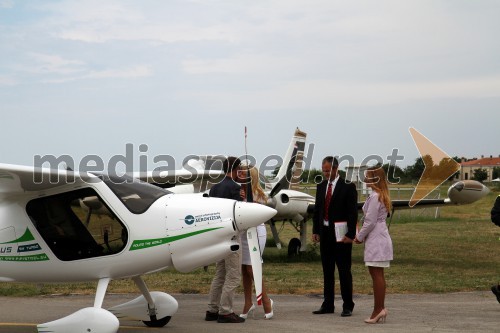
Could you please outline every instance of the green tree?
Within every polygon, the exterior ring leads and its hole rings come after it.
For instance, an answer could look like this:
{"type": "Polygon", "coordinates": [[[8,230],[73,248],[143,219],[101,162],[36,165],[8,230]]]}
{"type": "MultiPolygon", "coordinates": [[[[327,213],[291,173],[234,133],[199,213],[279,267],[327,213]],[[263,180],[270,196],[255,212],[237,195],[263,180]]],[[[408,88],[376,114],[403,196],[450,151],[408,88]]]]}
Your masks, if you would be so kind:
{"type": "Polygon", "coordinates": [[[403,182],[403,181],[406,177],[404,170],[402,169],[398,166],[397,165],[391,166],[387,163],[382,166],[387,176],[387,179],[390,183],[395,184],[403,182]]]}
{"type": "MultiPolygon", "coordinates": [[[[449,181],[452,181],[459,177],[460,173],[460,171],[458,171],[453,174],[453,175],[448,178],[449,181]]],[[[462,162],[462,158],[458,157],[459,156],[455,156],[451,158],[456,162],[460,164],[462,162]]]]}
{"type": "Polygon", "coordinates": [[[478,168],[473,171],[473,178],[471,179],[478,181],[482,183],[483,181],[487,179],[487,170],[482,168],[478,168]]]}
{"type": "Polygon", "coordinates": [[[495,179],[500,178],[500,167],[494,167],[493,170],[492,175],[492,179],[495,179]]]}
{"type": "Polygon", "coordinates": [[[415,159],[415,163],[412,165],[407,166],[404,170],[405,175],[407,180],[417,181],[419,180],[423,172],[425,167],[423,159],[420,157],[415,159]]]}
{"type": "Polygon", "coordinates": [[[315,169],[314,168],[309,170],[307,169],[302,172],[300,179],[301,183],[314,183],[315,181],[315,177],[319,176],[321,177],[322,176],[322,172],[321,170],[315,169]]]}

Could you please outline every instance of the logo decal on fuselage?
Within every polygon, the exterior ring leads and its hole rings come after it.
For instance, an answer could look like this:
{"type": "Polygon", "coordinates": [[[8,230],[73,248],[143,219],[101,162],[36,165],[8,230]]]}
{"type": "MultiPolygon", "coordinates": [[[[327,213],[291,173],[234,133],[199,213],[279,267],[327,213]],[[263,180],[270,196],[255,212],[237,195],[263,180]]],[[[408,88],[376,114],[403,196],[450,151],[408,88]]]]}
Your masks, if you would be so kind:
{"type": "Polygon", "coordinates": [[[220,221],[222,220],[220,214],[220,212],[217,212],[213,213],[209,213],[195,216],[191,215],[187,215],[184,219],[184,220],[187,225],[191,225],[194,223],[209,222],[216,221],[220,221]]]}
{"type": "Polygon", "coordinates": [[[194,216],[190,215],[187,215],[184,220],[187,225],[192,225],[195,221],[195,220],[194,216]]]}
{"type": "Polygon", "coordinates": [[[33,244],[18,246],[18,253],[25,252],[29,252],[41,250],[41,248],[39,244],[37,243],[33,244]]]}
{"type": "Polygon", "coordinates": [[[0,256],[0,261],[23,262],[28,262],[45,261],[49,260],[48,256],[44,253],[28,255],[14,255],[17,253],[33,252],[42,250],[41,246],[37,243],[32,243],[35,239],[28,227],[24,233],[21,237],[10,241],[0,243],[0,253],[6,256],[0,256]],[[22,245],[18,245],[18,243],[25,243],[27,242],[31,242],[31,244],[22,245]]]}

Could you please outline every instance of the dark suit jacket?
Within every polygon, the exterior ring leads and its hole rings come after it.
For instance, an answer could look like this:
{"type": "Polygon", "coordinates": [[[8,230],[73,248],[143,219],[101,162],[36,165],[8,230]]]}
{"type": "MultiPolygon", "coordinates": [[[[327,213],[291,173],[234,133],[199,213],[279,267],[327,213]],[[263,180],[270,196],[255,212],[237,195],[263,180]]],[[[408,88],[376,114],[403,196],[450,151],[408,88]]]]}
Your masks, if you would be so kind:
{"type": "Polygon", "coordinates": [[[491,219],[493,223],[500,227],[500,194],[497,198],[491,211],[491,219]]]}
{"type": "Polygon", "coordinates": [[[242,187],[230,178],[226,176],[222,181],[218,183],[211,187],[209,194],[210,197],[216,197],[220,198],[233,199],[241,202],[240,189],[242,187]]]}
{"type": "Polygon", "coordinates": [[[328,230],[328,232],[334,233],[333,222],[347,221],[348,231],[346,235],[349,238],[354,239],[356,234],[356,226],[358,214],[357,203],[357,191],[355,185],[352,183],[346,183],[343,178],[339,178],[333,192],[329,207],[329,219],[330,227],[326,228],[323,224],[324,216],[324,209],[325,199],[328,181],[326,180],[317,185],[317,189],[313,219],[313,233],[321,235],[324,228],[328,230]]]}

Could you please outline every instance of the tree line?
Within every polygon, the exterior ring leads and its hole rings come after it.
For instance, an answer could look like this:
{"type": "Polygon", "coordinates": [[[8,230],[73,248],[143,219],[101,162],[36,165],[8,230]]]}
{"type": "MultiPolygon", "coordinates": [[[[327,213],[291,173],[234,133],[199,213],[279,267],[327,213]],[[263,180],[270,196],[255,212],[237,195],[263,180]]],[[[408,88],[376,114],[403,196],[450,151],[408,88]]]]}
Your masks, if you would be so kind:
{"type": "MultiPolygon", "coordinates": [[[[391,165],[387,163],[382,165],[388,177],[389,182],[394,183],[415,183],[419,181],[424,171],[426,165],[434,165],[431,156],[427,155],[423,157],[416,158],[414,164],[402,168],[396,165],[391,165]]],[[[322,179],[322,173],[321,169],[316,169],[308,169],[303,171],[300,177],[300,183],[319,183],[322,179]]],[[[471,179],[482,182],[487,179],[487,170],[483,168],[474,169],[471,179]]],[[[447,167],[452,161],[444,159],[440,161],[438,166],[442,169],[447,167]]],[[[494,167],[493,172],[492,179],[500,178],[500,167],[494,167]]],[[[458,178],[460,171],[458,171],[448,178],[451,181],[458,178]]],[[[344,178],[346,177],[346,172],[342,170],[339,170],[340,176],[344,178]]],[[[459,163],[461,162],[461,158],[456,156],[451,159],[459,163]]],[[[273,177],[277,174],[279,167],[277,167],[273,173],[273,177]]],[[[437,171],[440,168],[436,168],[437,171]]]]}

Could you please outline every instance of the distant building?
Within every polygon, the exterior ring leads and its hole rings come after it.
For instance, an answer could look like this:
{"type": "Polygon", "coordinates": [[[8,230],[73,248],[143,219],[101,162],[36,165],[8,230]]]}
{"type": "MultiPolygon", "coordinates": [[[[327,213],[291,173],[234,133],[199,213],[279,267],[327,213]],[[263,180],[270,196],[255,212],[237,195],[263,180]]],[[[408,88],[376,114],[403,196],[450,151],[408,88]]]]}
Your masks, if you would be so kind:
{"type": "Polygon", "coordinates": [[[361,180],[364,179],[364,174],[366,170],[367,170],[369,166],[364,164],[355,164],[353,165],[349,165],[345,168],[346,172],[346,180],[353,182],[355,184],[359,194],[367,195],[369,192],[365,183],[361,180]]]}
{"type": "Polygon", "coordinates": [[[462,162],[460,172],[460,180],[465,180],[472,179],[474,175],[474,170],[479,169],[487,169],[487,179],[484,181],[488,182],[492,181],[493,177],[493,169],[496,167],[500,167],[500,157],[486,157],[486,159],[483,155],[480,159],[474,159],[462,162]]]}

